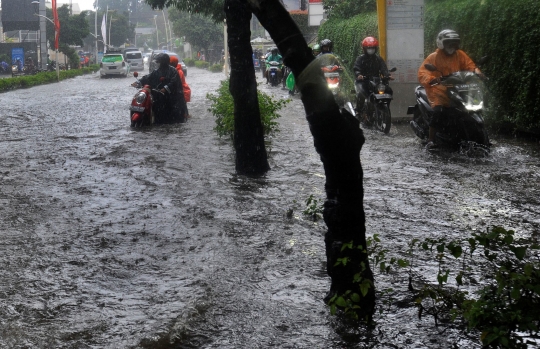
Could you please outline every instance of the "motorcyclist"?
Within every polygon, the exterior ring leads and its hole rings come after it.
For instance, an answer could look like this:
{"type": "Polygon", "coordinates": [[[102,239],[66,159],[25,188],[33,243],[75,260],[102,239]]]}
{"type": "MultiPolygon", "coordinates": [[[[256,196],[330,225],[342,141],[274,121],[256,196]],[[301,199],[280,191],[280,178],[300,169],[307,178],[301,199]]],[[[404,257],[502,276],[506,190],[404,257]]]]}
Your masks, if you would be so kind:
{"type": "Polygon", "coordinates": [[[320,46],[319,44],[315,44],[312,49],[313,54],[314,56],[318,56],[321,52],[320,46]]]}
{"type": "Polygon", "coordinates": [[[264,79],[266,76],[266,61],[267,57],[271,54],[271,48],[267,48],[267,52],[263,55],[261,55],[260,64],[261,64],[262,76],[264,79]]]}
{"type": "Polygon", "coordinates": [[[183,89],[184,101],[185,102],[183,107],[185,112],[184,113],[186,118],[190,118],[190,117],[187,106],[187,102],[190,102],[191,94],[191,90],[185,79],[185,76],[182,69],[182,65],[180,64],[178,59],[176,56],[172,56],[171,58],[170,56],[170,65],[176,69],[179,75],[182,85],[183,89]]]}
{"type": "MultiPolygon", "coordinates": [[[[365,102],[366,97],[369,95],[370,87],[369,77],[380,77],[386,83],[390,76],[387,66],[383,58],[378,55],[377,53],[379,46],[378,40],[371,36],[364,38],[361,44],[363,54],[357,57],[353,69],[356,80],[355,79],[356,95],[356,107],[357,115],[361,112],[365,102]]],[[[385,93],[392,94],[392,89],[386,84],[386,89],[385,93]]],[[[363,115],[364,121],[367,115],[363,115]]]]}
{"type": "Polygon", "coordinates": [[[419,81],[425,89],[429,101],[433,109],[433,116],[429,126],[429,131],[428,142],[426,146],[429,149],[435,147],[434,141],[437,129],[444,127],[448,121],[449,115],[447,111],[450,101],[447,95],[447,91],[446,87],[440,84],[441,77],[459,71],[469,71],[477,73],[481,78],[483,75],[469,56],[463,51],[459,49],[460,41],[459,34],[453,30],[445,29],[438,34],[436,41],[437,45],[437,49],[426,58],[418,70],[418,77],[419,81]],[[424,65],[431,64],[437,68],[437,71],[429,71],[424,65]]]}
{"type": "Polygon", "coordinates": [[[282,71],[282,66],[283,60],[282,56],[278,53],[278,51],[277,47],[273,47],[271,50],[271,54],[266,58],[266,74],[267,84],[268,82],[268,70],[270,66],[268,63],[272,61],[277,61],[275,62],[281,63],[280,64],[277,71],[278,75],[278,81],[281,80],[282,76],[281,77],[282,71]]]}
{"type": "MultiPolygon", "coordinates": [[[[153,72],[144,76],[139,80],[142,85],[148,85],[154,89],[161,86],[160,90],[165,96],[165,103],[163,112],[160,112],[156,117],[155,123],[170,123],[185,122],[184,107],[185,102],[183,92],[182,86],[179,75],[176,69],[170,66],[170,58],[168,54],[164,53],[160,53],[155,56],[154,61],[158,67],[153,72]]],[[[133,87],[137,87],[139,83],[137,81],[132,84],[133,87]]]]}
{"type": "Polygon", "coordinates": [[[333,66],[335,65],[340,66],[340,63],[337,56],[333,52],[333,44],[331,40],[329,39],[322,39],[319,45],[321,52],[317,56],[317,58],[322,66],[333,66]]]}

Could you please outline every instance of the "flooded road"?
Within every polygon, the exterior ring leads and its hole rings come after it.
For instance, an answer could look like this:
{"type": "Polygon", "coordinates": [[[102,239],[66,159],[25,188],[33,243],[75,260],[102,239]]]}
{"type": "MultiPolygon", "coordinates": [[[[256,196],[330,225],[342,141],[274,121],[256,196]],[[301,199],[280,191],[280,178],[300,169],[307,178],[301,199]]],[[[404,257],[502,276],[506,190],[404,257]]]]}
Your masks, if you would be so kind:
{"type": "MultiPolygon", "coordinates": [[[[139,130],[130,129],[128,106],[136,90],[128,86],[134,79],[99,79],[98,73],[53,84],[0,94],[0,283],[0,348],[406,348],[479,347],[450,330],[441,334],[429,317],[418,320],[415,309],[394,306],[378,317],[377,334],[366,343],[363,335],[342,327],[322,302],[330,283],[326,273],[322,221],[312,222],[301,214],[308,196],[324,197],[324,172],[307,125],[300,100],[296,95],[279,121],[281,131],[268,142],[271,170],[264,178],[252,179],[235,175],[232,142],[217,137],[205,95],[216,90],[223,75],[190,67],[188,82],[192,88],[191,118],[186,124],[160,126],[139,130]],[[286,211],[293,208],[293,218],[287,218],[286,211]]],[[[495,144],[489,158],[471,159],[458,154],[425,152],[407,124],[394,124],[388,136],[368,129],[361,157],[365,175],[365,205],[368,235],[377,233],[397,256],[413,237],[461,236],[496,224],[526,235],[540,229],[540,153],[538,144],[494,138],[495,144]]],[[[405,279],[379,276],[378,288],[394,287],[396,299],[408,297],[405,279]]],[[[262,84],[261,89],[287,99],[286,91],[262,84]]]]}

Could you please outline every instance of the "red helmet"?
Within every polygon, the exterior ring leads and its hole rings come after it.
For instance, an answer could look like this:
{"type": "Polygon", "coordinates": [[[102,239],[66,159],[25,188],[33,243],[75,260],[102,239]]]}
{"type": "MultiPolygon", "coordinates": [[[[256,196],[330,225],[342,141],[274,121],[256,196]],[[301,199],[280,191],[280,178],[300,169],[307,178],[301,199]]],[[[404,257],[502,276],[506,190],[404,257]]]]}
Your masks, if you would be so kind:
{"type": "Polygon", "coordinates": [[[170,56],[170,65],[176,68],[179,62],[178,58],[175,56],[170,56]]]}
{"type": "Polygon", "coordinates": [[[362,42],[362,47],[364,50],[368,48],[378,48],[379,44],[377,39],[373,37],[369,36],[369,37],[364,38],[362,42]]]}

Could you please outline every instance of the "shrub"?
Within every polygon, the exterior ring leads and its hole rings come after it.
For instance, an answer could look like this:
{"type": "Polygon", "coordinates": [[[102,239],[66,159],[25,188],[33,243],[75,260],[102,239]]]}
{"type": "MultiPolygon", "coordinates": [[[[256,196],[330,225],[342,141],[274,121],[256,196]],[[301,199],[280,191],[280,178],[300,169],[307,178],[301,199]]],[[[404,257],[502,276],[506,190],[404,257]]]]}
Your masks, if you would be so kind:
{"type": "Polygon", "coordinates": [[[194,67],[195,65],[195,60],[190,58],[186,58],[185,60],[184,58],[184,64],[185,62],[186,66],[190,67],[194,67]]]}
{"type": "MultiPolygon", "coordinates": [[[[3,92],[19,88],[25,88],[45,84],[57,82],[57,76],[56,72],[41,72],[34,75],[19,76],[8,78],[0,79],[0,92],[3,92]]],[[[81,69],[76,69],[60,71],[60,80],[71,78],[81,75],[95,72],[95,71],[99,70],[99,66],[95,65],[81,69]]]]}
{"type": "MultiPolygon", "coordinates": [[[[216,94],[207,94],[207,99],[211,100],[211,105],[208,110],[216,117],[216,125],[214,129],[220,137],[225,136],[233,137],[234,131],[234,103],[233,98],[229,91],[229,80],[223,80],[216,94]]],[[[278,124],[275,120],[281,116],[276,112],[284,107],[291,100],[275,100],[270,96],[260,91],[257,91],[260,112],[263,129],[265,135],[271,135],[278,131],[278,124]]]]}
{"type": "Polygon", "coordinates": [[[199,61],[195,61],[195,67],[203,69],[207,69],[210,65],[210,63],[206,61],[202,61],[198,60],[199,61]]]}
{"type": "Polygon", "coordinates": [[[212,72],[222,72],[223,70],[223,65],[219,64],[214,64],[210,66],[209,69],[212,72]]]}

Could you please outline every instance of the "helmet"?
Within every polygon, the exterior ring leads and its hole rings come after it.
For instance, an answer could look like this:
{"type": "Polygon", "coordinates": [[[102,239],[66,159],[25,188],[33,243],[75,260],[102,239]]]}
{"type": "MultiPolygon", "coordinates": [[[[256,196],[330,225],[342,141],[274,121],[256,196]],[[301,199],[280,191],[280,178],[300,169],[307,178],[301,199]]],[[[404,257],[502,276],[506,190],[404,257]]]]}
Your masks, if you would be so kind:
{"type": "Polygon", "coordinates": [[[364,53],[366,53],[367,49],[371,48],[377,50],[379,46],[378,40],[375,38],[371,36],[367,36],[369,37],[364,38],[361,44],[364,53]]]}
{"type": "Polygon", "coordinates": [[[170,59],[170,65],[174,67],[176,67],[177,66],[179,62],[178,57],[175,56],[171,56],[170,59]]]}
{"type": "Polygon", "coordinates": [[[314,54],[317,53],[317,54],[320,53],[321,49],[320,50],[320,46],[319,44],[315,44],[312,49],[312,50],[314,54]]]}
{"type": "Polygon", "coordinates": [[[322,41],[321,39],[320,45],[321,51],[326,52],[331,52],[333,48],[333,44],[331,40],[327,39],[323,39],[322,41]],[[324,50],[324,49],[326,46],[327,50],[324,50]]]}
{"type": "Polygon", "coordinates": [[[154,62],[155,62],[159,65],[165,65],[165,64],[169,65],[170,63],[170,58],[168,54],[164,53],[158,53],[154,58],[154,62]]]}
{"type": "Polygon", "coordinates": [[[459,48],[460,40],[459,34],[453,30],[447,29],[445,29],[438,34],[436,42],[437,43],[437,47],[442,50],[451,46],[454,46],[455,50],[459,48]]]}
{"type": "Polygon", "coordinates": [[[272,54],[277,54],[278,52],[278,48],[277,47],[273,47],[271,50],[272,54]]]}

